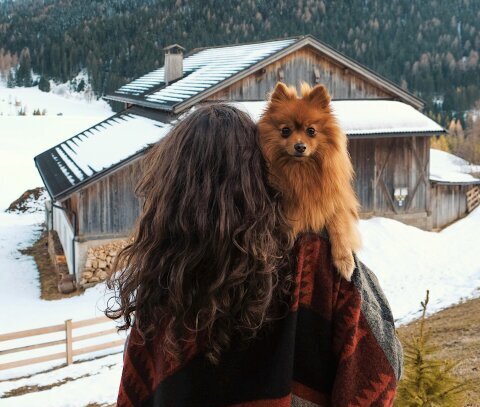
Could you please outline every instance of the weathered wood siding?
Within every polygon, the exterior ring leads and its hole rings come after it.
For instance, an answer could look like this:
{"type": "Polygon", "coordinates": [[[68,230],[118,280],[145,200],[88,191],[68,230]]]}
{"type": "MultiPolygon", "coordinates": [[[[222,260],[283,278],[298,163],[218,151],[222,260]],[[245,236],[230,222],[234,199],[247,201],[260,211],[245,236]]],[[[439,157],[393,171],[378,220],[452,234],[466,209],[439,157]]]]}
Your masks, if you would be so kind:
{"type": "Polygon", "coordinates": [[[268,92],[271,92],[275,85],[280,80],[288,84],[295,84],[299,90],[300,81],[305,81],[312,85],[319,83],[325,84],[334,99],[393,98],[394,96],[381,89],[377,86],[342,66],[310,47],[306,47],[277,60],[266,67],[244,78],[208,98],[218,100],[262,100],[266,98],[268,92]]]}
{"type": "Polygon", "coordinates": [[[72,194],[69,198],[64,201],[62,201],[62,205],[66,208],[65,214],[70,222],[71,226],[76,229],[75,232],[76,234],[78,231],[78,220],[76,223],[75,215],[74,217],[73,213],[78,214],[78,195],[76,194],[72,194]]]}
{"type": "MultiPolygon", "coordinates": [[[[395,138],[374,139],[349,139],[349,151],[355,171],[355,188],[361,204],[361,212],[367,214],[394,217],[409,214],[426,214],[428,198],[423,175],[419,168],[428,168],[428,137],[411,137],[395,138]],[[394,201],[393,192],[395,188],[407,186],[410,194],[402,208],[394,201]],[[417,162],[413,148],[421,162],[417,162]],[[416,191],[413,195],[417,183],[416,191]]],[[[78,208],[78,235],[82,238],[88,238],[125,235],[131,231],[141,211],[141,203],[134,193],[134,188],[141,175],[141,157],[104,177],[72,195],[68,205],[71,209],[78,208]]]]}
{"type": "Polygon", "coordinates": [[[79,201],[78,220],[79,229],[78,232],[79,237],[89,237],[93,238],[98,236],[113,235],[126,235],[131,231],[140,213],[142,202],[134,195],[134,189],[141,175],[141,157],[124,166],[91,184],[76,193],[79,201]]]}
{"type": "Polygon", "coordinates": [[[466,192],[473,187],[470,185],[442,185],[434,183],[431,183],[431,193],[432,227],[435,228],[441,228],[462,217],[467,213],[467,203],[466,192]]]}
{"type": "Polygon", "coordinates": [[[374,195],[373,190],[375,163],[375,139],[349,139],[348,147],[355,173],[355,190],[361,205],[361,212],[373,212],[374,208],[374,195]]]}
{"type": "Polygon", "coordinates": [[[428,187],[429,137],[414,137],[409,136],[405,137],[399,137],[364,139],[349,139],[349,151],[356,174],[355,181],[355,187],[362,206],[362,212],[378,215],[395,214],[401,215],[407,213],[428,212],[428,187]],[[409,195],[401,207],[394,199],[394,189],[407,186],[409,195]]]}

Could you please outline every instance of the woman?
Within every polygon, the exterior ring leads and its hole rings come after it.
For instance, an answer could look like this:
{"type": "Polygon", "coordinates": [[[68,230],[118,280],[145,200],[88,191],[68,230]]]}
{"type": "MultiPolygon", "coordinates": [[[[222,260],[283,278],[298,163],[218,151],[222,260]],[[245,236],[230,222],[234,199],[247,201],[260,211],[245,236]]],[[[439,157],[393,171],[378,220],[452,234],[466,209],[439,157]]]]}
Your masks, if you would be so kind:
{"type": "Polygon", "coordinates": [[[145,172],[135,192],[146,199],[131,242],[117,257],[110,286],[116,288],[117,305],[106,312],[112,318],[124,318],[122,329],[131,328],[117,402],[117,406],[348,406],[391,406],[401,369],[401,348],[395,335],[392,315],[375,277],[355,256],[356,267],[351,283],[341,279],[332,264],[327,233],[302,235],[295,243],[288,240],[287,223],[275,192],[267,184],[266,168],[257,141],[256,127],[248,115],[227,104],[211,104],[199,108],[184,119],[163,139],[151,148],[144,160],[145,172]]]}

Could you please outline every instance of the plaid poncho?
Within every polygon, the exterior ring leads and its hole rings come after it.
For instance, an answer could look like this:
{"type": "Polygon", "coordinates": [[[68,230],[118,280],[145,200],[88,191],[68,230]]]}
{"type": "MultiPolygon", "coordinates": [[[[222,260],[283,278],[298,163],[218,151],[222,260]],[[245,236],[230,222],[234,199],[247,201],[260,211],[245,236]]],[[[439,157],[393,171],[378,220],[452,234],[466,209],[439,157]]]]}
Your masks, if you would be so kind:
{"type": "Polygon", "coordinates": [[[328,236],[325,230],[320,234],[306,234],[298,239],[295,247],[297,280],[293,304],[287,317],[275,322],[270,334],[258,337],[245,349],[224,352],[218,366],[213,366],[194,348],[189,349],[187,361],[180,365],[168,363],[161,348],[162,331],[155,340],[139,346],[138,333],[133,327],[125,352],[123,369],[117,403],[118,407],[130,406],[273,407],[302,406],[306,407],[327,406],[391,406],[402,367],[402,348],[395,334],[394,323],[389,306],[374,274],[355,257],[356,267],[351,282],[342,279],[332,265],[328,236]]]}

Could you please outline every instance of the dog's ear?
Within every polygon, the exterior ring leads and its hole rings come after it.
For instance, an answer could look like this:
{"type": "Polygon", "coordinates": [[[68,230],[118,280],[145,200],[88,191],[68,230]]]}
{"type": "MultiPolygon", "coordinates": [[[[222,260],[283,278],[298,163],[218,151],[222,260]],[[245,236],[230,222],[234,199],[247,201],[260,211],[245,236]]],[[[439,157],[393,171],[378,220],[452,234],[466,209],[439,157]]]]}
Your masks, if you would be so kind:
{"type": "Polygon", "coordinates": [[[290,100],[296,97],[296,96],[288,86],[282,82],[277,82],[277,83],[270,97],[270,101],[281,102],[286,100],[290,100]]]}
{"type": "Polygon", "coordinates": [[[308,100],[316,105],[320,106],[322,108],[326,108],[330,103],[331,99],[330,95],[328,91],[324,85],[316,85],[310,92],[309,97],[308,95],[308,100]]]}

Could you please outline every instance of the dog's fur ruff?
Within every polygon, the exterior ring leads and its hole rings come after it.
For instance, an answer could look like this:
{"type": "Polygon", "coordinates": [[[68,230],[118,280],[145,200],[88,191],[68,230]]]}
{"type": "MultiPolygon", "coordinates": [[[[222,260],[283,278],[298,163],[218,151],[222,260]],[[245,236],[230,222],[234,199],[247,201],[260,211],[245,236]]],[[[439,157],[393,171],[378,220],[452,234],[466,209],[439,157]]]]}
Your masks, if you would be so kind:
{"type": "Polygon", "coordinates": [[[259,121],[259,139],[261,148],[268,165],[270,182],[274,188],[281,192],[284,209],[291,223],[294,238],[301,232],[319,232],[325,226],[330,236],[333,263],[343,277],[350,280],[355,266],[352,251],[357,251],[362,244],[357,227],[359,203],[352,185],[354,173],[347,147],[347,139],[331,110],[329,93],[323,85],[318,85],[312,88],[306,83],[301,83],[301,97],[297,96],[296,89],[279,82],[272,93],[266,110],[259,121]],[[304,144],[305,150],[302,154],[295,149],[295,144],[304,144]],[[288,136],[282,135],[282,128],[289,128],[292,133],[288,136]],[[316,133],[312,136],[306,133],[308,128],[313,128],[316,133]]]}

